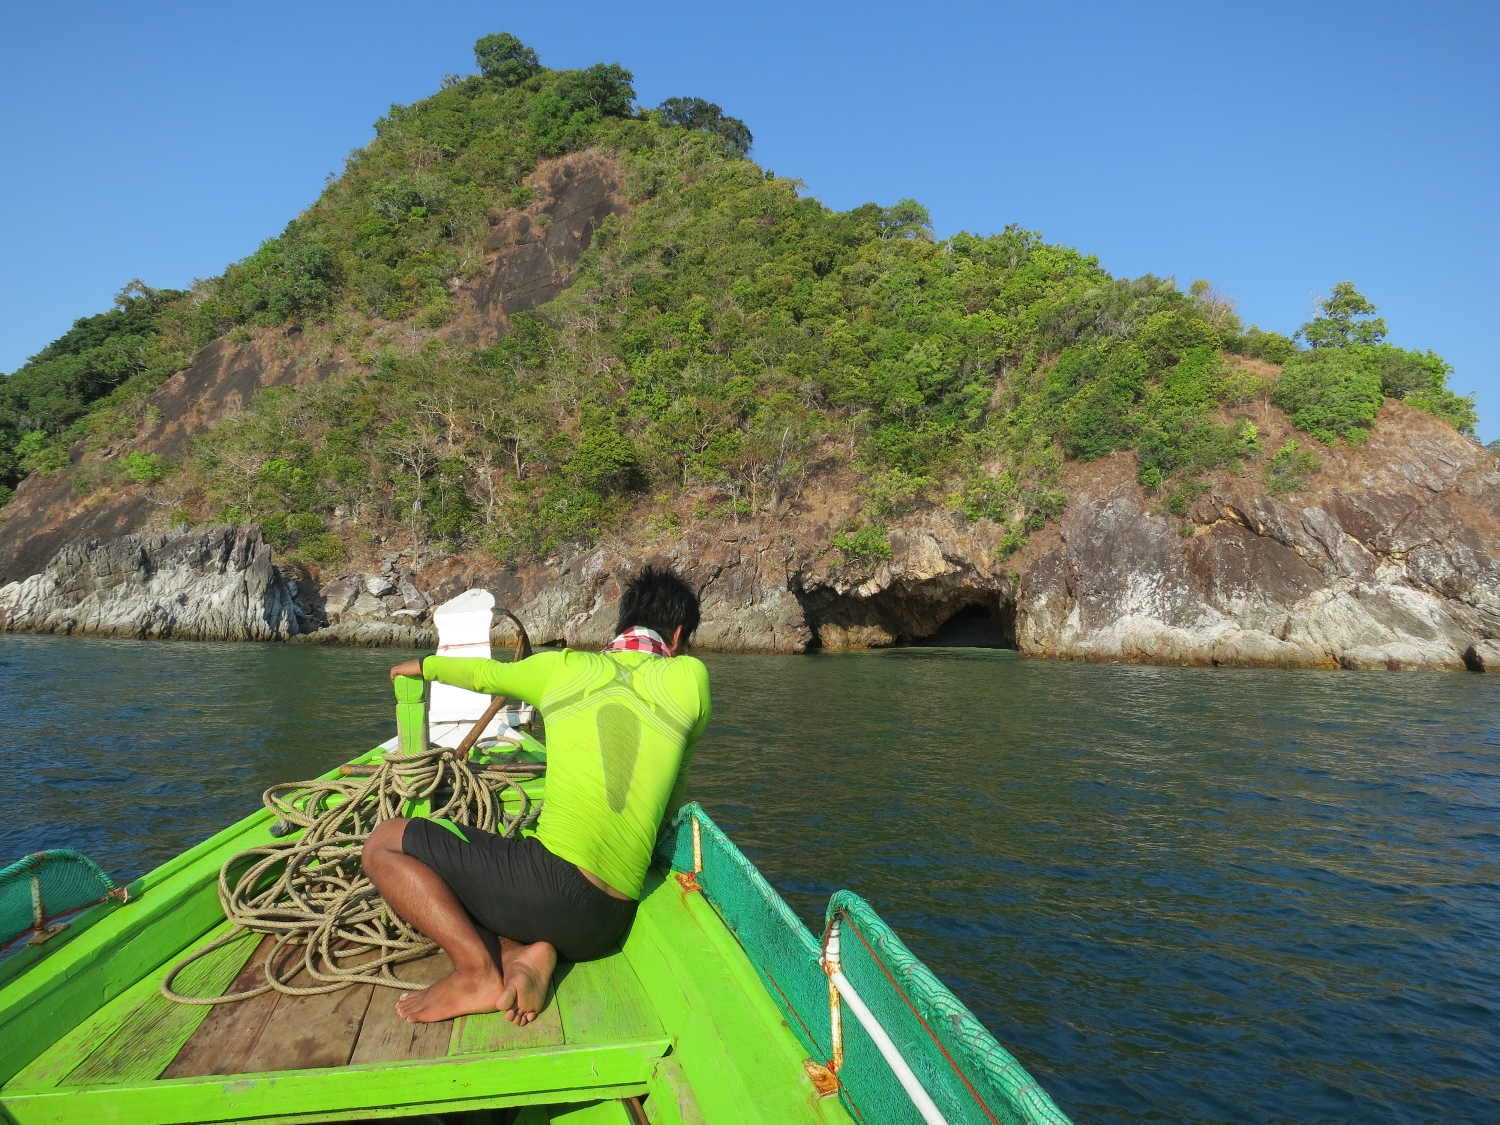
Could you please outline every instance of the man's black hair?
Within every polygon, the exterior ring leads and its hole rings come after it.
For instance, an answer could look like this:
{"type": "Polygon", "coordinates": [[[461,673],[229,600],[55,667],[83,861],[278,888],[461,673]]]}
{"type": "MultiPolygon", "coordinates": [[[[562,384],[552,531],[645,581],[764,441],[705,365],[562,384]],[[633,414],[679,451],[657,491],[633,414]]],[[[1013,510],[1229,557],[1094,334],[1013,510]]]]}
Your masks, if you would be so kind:
{"type": "Polygon", "coordinates": [[[621,598],[616,634],[637,626],[652,629],[670,644],[675,629],[681,625],[685,643],[701,622],[699,600],[693,588],[677,574],[666,568],[647,565],[627,583],[621,598]]]}

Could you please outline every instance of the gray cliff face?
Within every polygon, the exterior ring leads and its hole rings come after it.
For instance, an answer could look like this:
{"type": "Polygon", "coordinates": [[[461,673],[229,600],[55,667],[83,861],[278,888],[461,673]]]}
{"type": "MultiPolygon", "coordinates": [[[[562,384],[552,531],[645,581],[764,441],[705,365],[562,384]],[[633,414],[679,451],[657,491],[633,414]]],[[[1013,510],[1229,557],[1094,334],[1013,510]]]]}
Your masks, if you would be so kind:
{"type": "Polygon", "coordinates": [[[93,540],[62,548],[41,573],[0,588],[0,631],[197,640],[284,640],[298,632],[294,590],[272,564],[270,549],[255,526],[213,527],[156,535],[126,535],[103,543],[93,540]]]}
{"type": "Polygon", "coordinates": [[[1018,645],[1024,653],[1081,659],[1281,667],[1344,667],[1354,669],[1458,669],[1476,664],[1469,647],[1500,634],[1500,478],[1493,455],[1431,418],[1399,404],[1389,404],[1365,448],[1333,451],[1307,491],[1279,499],[1268,495],[1254,478],[1225,476],[1192,508],[1186,521],[1155,512],[1132,478],[1100,468],[1077,474],[1062,523],[1030,552],[1018,592],[1018,645]]]}
{"type": "MultiPolygon", "coordinates": [[[[702,651],[795,653],[816,642],[791,583],[787,562],[797,553],[791,537],[762,541],[757,528],[746,526],[737,532],[730,527],[688,532],[676,543],[642,553],[605,547],[549,564],[499,569],[462,556],[439,559],[418,571],[400,569],[396,555],[387,556],[378,575],[348,574],[323,585],[316,595],[328,626],[296,639],[310,643],[432,646],[431,608],[466,589],[482,586],[495,594],[498,605],[516,612],[534,643],[600,648],[613,637],[622,583],[647,560],[667,564],[700,588],[703,618],[694,643],[702,651]]],[[[515,641],[514,626],[499,616],[492,636],[498,645],[515,641]]]]}

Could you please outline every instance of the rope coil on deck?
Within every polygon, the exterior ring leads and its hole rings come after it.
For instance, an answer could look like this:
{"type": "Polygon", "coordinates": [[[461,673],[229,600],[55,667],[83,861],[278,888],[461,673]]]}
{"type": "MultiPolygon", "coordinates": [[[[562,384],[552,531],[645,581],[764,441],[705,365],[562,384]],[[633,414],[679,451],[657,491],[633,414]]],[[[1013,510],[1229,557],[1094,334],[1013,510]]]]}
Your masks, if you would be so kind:
{"type": "Polygon", "coordinates": [[[388,752],[372,777],[280,784],[265,791],[264,805],[284,822],[303,829],[300,837],[242,851],[222,867],[219,880],[220,901],[234,929],[180,961],[165,977],[160,988],[165,997],[184,1004],[220,1004],[247,999],[274,990],[293,995],[316,995],[363,982],[416,991],[426,986],[399,979],[391,967],[435,952],[437,946],[390,911],[360,866],[362,846],[375,825],[403,814],[409,800],[434,801],[428,817],[511,836],[534,823],[540,812],[514,779],[501,776],[495,789],[452,750],[436,747],[417,755],[388,752]],[[276,945],[264,963],[267,983],[251,990],[214,997],[186,997],[171,989],[176,976],[190,963],[248,931],[276,936],[276,945]],[[507,787],[519,794],[520,811],[507,814],[496,790],[507,787]],[[298,986],[290,983],[303,968],[318,985],[298,986]]]}
{"type": "MultiPolygon", "coordinates": [[[[242,851],[220,868],[219,898],[233,930],[184,958],[162,979],[162,995],[183,1004],[222,1004],[251,998],[274,990],[295,996],[329,993],[354,984],[374,984],[414,991],[427,986],[399,979],[392,966],[424,957],[439,947],[391,911],[361,867],[362,846],[378,823],[405,815],[410,801],[428,801],[427,817],[512,837],[538,820],[543,802],[532,803],[516,778],[489,769],[477,774],[467,755],[505,700],[497,696],[458,748],[433,747],[416,754],[388,751],[370,776],[278,784],[265,791],[262,802],[278,819],[274,836],[301,829],[301,836],[242,851]],[[248,932],[275,935],[276,943],[265,962],[266,983],[250,990],[213,997],[188,997],[174,991],[171,984],[187,965],[248,932]],[[520,800],[517,813],[507,813],[499,791],[512,788],[520,800]],[[317,985],[301,986],[290,983],[304,970],[317,985]]],[[[509,611],[502,611],[518,626],[515,660],[531,655],[531,645],[523,625],[509,611]]]]}

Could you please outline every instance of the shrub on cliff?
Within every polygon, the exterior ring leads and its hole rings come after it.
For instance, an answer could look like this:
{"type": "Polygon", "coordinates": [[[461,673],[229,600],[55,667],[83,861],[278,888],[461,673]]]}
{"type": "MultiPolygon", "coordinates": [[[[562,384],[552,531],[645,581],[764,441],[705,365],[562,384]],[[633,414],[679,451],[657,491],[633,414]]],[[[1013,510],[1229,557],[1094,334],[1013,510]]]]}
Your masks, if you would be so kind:
{"type": "Polygon", "coordinates": [[[869,564],[892,558],[892,552],[887,528],[876,523],[853,530],[841,530],[833,536],[832,547],[839,552],[844,564],[857,563],[869,564]]]}
{"type": "Polygon", "coordinates": [[[753,144],[753,136],[743,120],[725,115],[720,106],[700,98],[667,98],[655,110],[667,124],[693,129],[701,129],[719,136],[741,156],[747,156],[753,144]]]}
{"type": "Polygon", "coordinates": [[[45,476],[55,475],[67,469],[71,464],[65,444],[43,430],[36,430],[23,435],[16,443],[14,452],[23,475],[34,473],[45,476]]]}
{"type": "Polygon", "coordinates": [[[319,315],[330,310],[335,300],[335,290],[342,280],[335,253],[329,246],[313,237],[304,235],[294,224],[282,238],[268,240],[250,257],[230,268],[224,279],[224,287],[233,291],[235,299],[245,318],[270,323],[281,323],[295,316],[319,315]]]}
{"type": "Polygon", "coordinates": [[[1305,487],[1309,476],[1321,469],[1321,464],[1311,452],[1302,449],[1296,440],[1288,440],[1268,461],[1263,474],[1264,483],[1271,494],[1277,496],[1301,490],[1305,487]]]}
{"type": "Polygon", "coordinates": [[[1421,353],[1382,344],[1370,350],[1369,355],[1381,381],[1382,390],[1385,395],[1401,399],[1411,405],[1446,420],[1460,432],[1472,436],[1479,421],[1473,395],[1459,396],[1448,387],[1448,379],[1454,368],[1431,350],[1421,353]]]}
{"type": "Polygon", "coordinates": [[[158,455],[139,451],[132,451],[123,459],[123,468],[129,478],[139,483],[149,484],[160,480],[167,472],[158,455]]]}
{"type": "Polygon", "coordinates": [[[1258,326],[1252,326],[1241,333],[1227,336],[1224,341],[1224,349],[1230,353],[1264,360],[1271,363],[1284,364],[1298,353],[1298,348],[1293,340],[1279,333],[1262,331],[1258,326]]]}
{"type": "Polygon", "coordinates": [[[1326,443],[1344,441],[1361,445],[1385,399],[1378,372],[1362,350],[1325,348],[1300,353],[1287,362],[1273,393],[1273,399],[1297,428],[1326,443]]]}
{"type": "Polygon", "coordinates": [[[1432,352],[1418,353],[1383,344],[1322,347],[1299,353],[1287,362],[1272,397],[1298,428],[1325,442],[1345,441],[1356,444],[1363,443],[1386,397],[1395,397],[1446,420],[1462,433],[1472,434],[1478,419],[1472,396],[1457,396],[1446,386],[1450,366],[1432,352]]]}

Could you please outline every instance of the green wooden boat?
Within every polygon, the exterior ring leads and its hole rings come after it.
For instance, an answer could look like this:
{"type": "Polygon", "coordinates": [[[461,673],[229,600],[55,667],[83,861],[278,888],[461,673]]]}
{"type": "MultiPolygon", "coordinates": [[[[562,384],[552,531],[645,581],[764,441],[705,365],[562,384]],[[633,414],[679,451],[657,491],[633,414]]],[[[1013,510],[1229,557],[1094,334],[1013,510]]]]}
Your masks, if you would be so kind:
{"type": "MultiPolygon", "coordinates": [[[[219,870],[243,850],[271,843],[275,816],[264,808],[72,917],[66,928],[43,924],[45,939],[0,962],[0,1116],[19,1125],[170,1125],[174,1123],[351,1121],[435,1116],[464,1125],[699,1123],[997,1122],[1068,1125],[1048,1096],[858,896],[841,891],[832,898],[820,941],[697,805],[689,805],[664,832],[637,918],[621,949],[597,962],[560,966],[548,1005],[534,1023],[518,1029],[497,1013],[414,1027],[395,1018],[395,990],[366,984],[308,997],[275,992],[235,1003],[187,1007],[161,995],[163,977],[183,956],[229,930],[219,899],[219,870]]],[[[213,996],[261,981],[270,939],[248,932],[190,965],[175,982],[185,994],[213,996]]],[[[402,967],[405,977],[435,980],[448,966],[441,953],[402,967]]],[[[372,764],[399,742],[395,739],[340,769],[372,764]]],[[[543,795],[544,777],[521,785],[532,799],[543,795]]]]}

